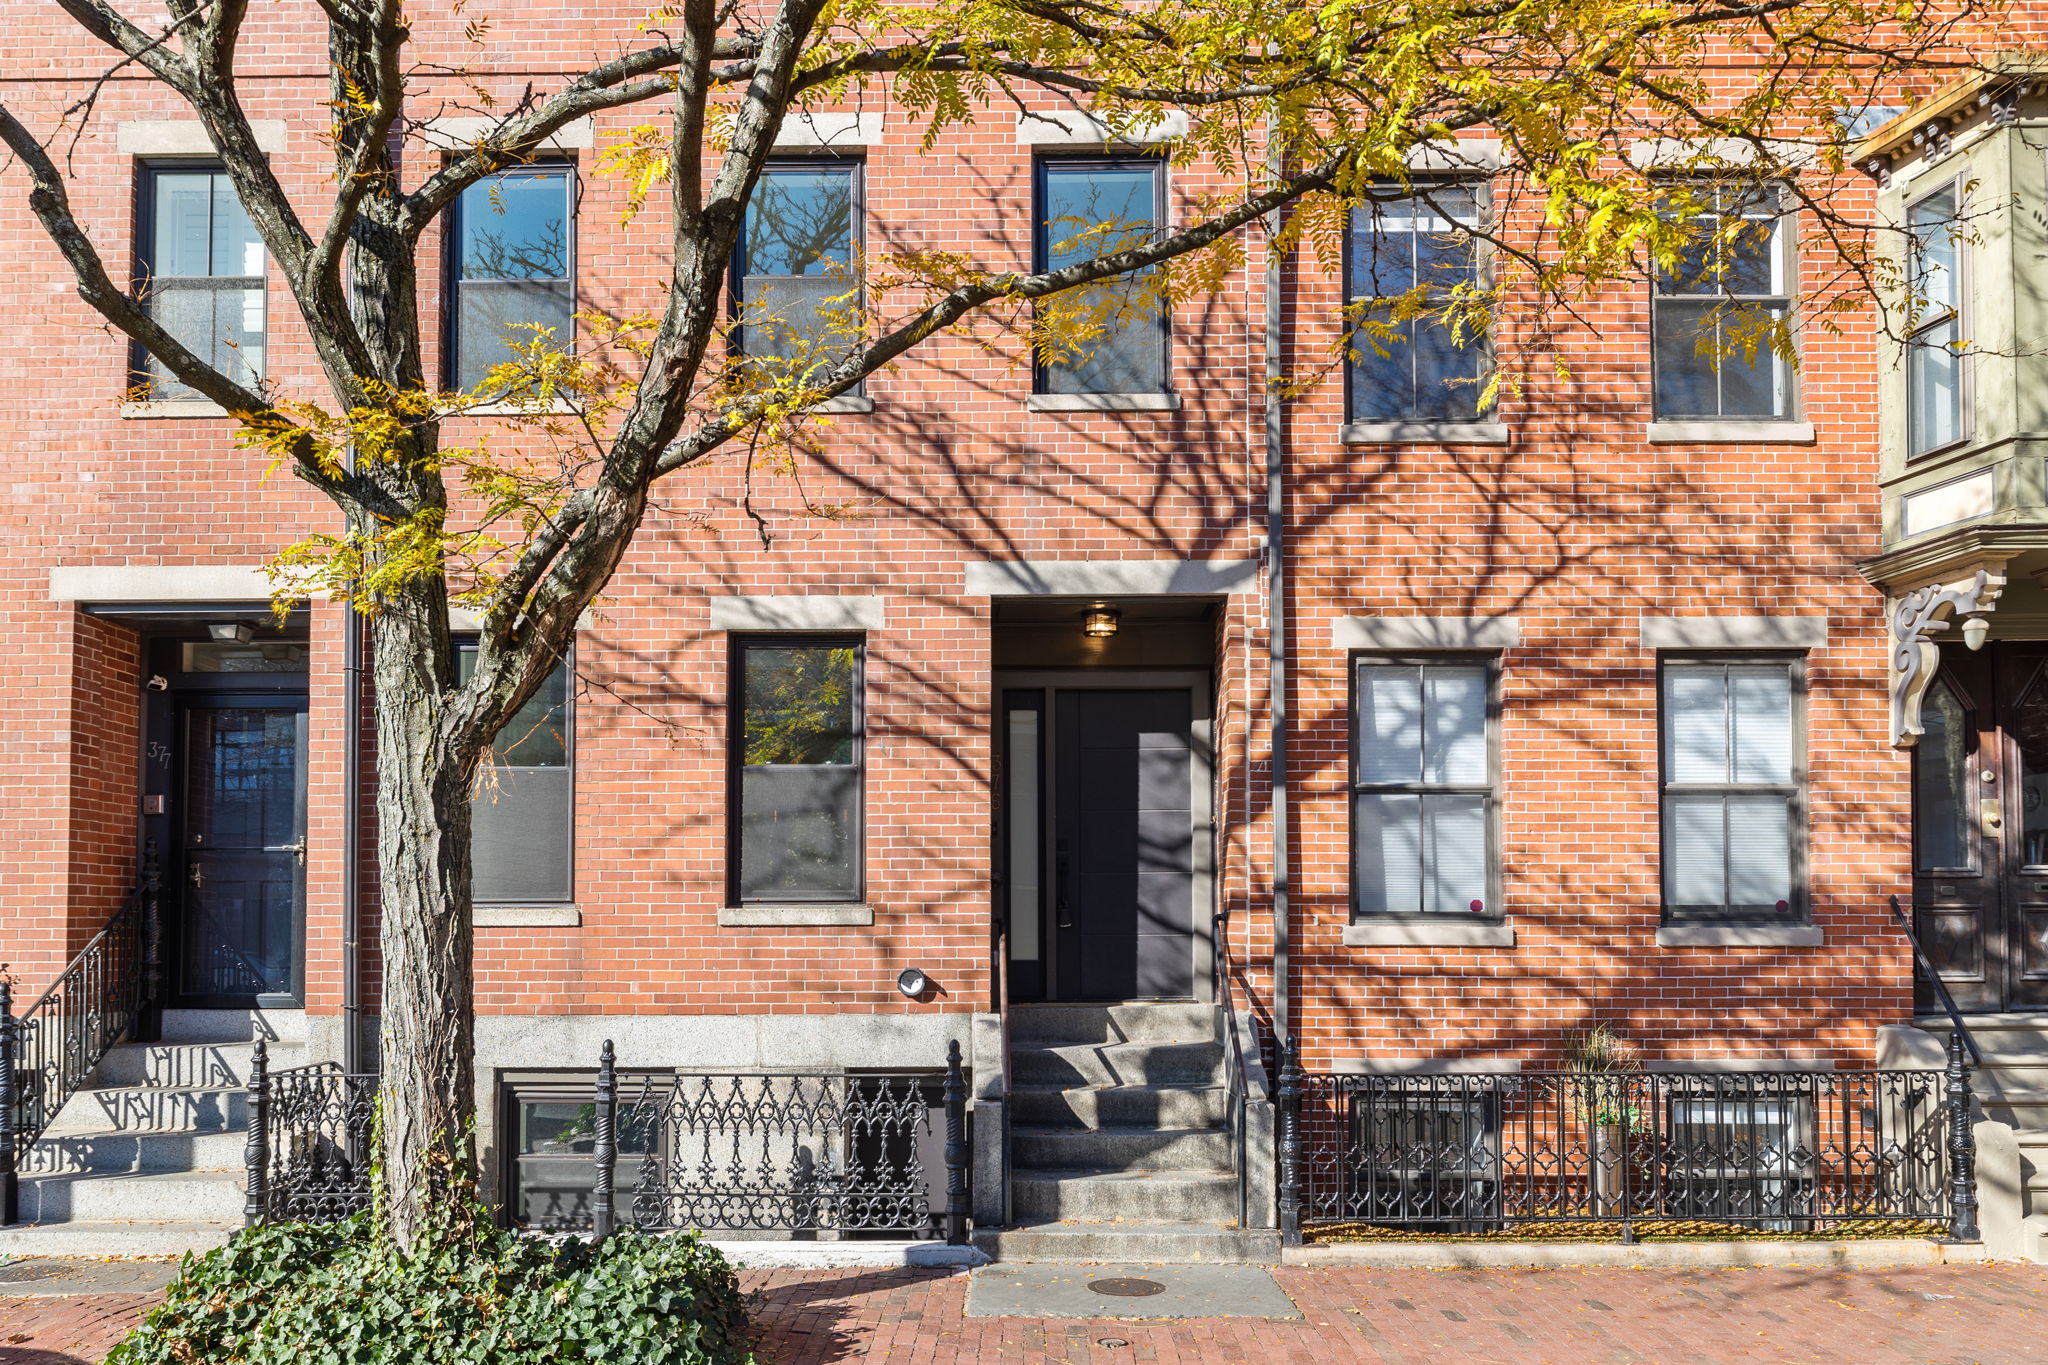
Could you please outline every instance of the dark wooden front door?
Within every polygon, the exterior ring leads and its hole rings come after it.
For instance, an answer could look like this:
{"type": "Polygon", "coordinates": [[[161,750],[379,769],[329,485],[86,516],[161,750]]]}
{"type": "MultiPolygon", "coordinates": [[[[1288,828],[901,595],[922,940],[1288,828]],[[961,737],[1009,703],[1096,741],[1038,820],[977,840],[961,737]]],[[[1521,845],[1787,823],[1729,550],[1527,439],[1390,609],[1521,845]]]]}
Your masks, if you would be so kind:
{"type": "Polygon", "coordinates": [[[1104,1001],[1188,998],[1196,993],[1196,939],[1205,860],[1197,840],[1206,834],[1206,810],[1198,784],[1196,695],[1190,688],[1061,687],[1004,690],[1005,874],[1011,994],[1021,1000],[1104,1001]]]}
{"type": "MultiPolygon", "coordinates": [[[[1914,911],[1916,931],[1948,990],[1962,1009],[1977,1012],[2048,1009],[2048,644],[1993,644],[1974,654],[1958,646],[1943,646],[1943,665],[1924,702],[1922,734],[1914,755],[1914,911]]],[[[1917,983],[1916,1006],[1925,1012],[1939,1007],[1929,982],[1917,983]]]]}
{"type": "Polygon", "coordinates": [[[175,928],[178,944],[178,995],[189,1005],[290,1007],[300,1003],[305,835],[304,702],[242,702],[224,697],[184,706],[180,720],[182,790],[175,928]]]}

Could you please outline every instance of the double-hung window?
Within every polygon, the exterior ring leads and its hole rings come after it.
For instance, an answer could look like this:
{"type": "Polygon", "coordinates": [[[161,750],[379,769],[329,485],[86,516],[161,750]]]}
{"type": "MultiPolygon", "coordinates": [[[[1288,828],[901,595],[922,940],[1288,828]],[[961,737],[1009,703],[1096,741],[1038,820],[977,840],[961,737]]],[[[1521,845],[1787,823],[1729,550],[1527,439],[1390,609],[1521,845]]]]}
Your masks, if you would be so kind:
{"type": "MultiPolygon", "coordinates": [[[[228,177],[219,167],[186,164],[144,166],[141,186],[147,227],[140,237],[148,249],[139,263],[143,298],[151,318],[202,360],[241,384],[255,383],[264,375],[266,343],[265,250],[228,177]]],[[[179,399],[197,396],[158,361],[138,348],[136,371],[152,399],[179,399]]]]}
{"type": "Polygon", "coordinates": [[[1949,446],[1966,436],[1964,400],[1963,264],[1960,240],[1961,185],[1954,181],[1914,202],[1907,210],[1910,304],[1906,348],[1908,454],[1916,456],[1949,446]]]}
{"type": "Polygon", "coordinates": [[[774,636],[739,638],[734,644],[730,851],[736,903],[857,902],[862,894],[862,643],[857,637],[815,638],[774,636]]]}
{"type": "Polygon", "coordinates": [[[734,271],[740,350],[750,357],[817,364],[837,360],[861,341],[860,282],[856,273],[861,236],[862,169],[859,161],[815,158],[769,162],[763,169],[747,205],[734,271]]]}
{"type": "Polygon", "coordinates": [[[509,169],[478,182],[461,193],[454,210],[452,267],[453,295],[449,312],[449,380],[458,389],[473,390],[484,384],[493,368],[513,359],[514,348],[531,345],[545,330],[559,348],[572,343],[574,310],[572,169],[560,164],[509,169]]]}
{"type": "Polygon", "coordinates": [[[1473,658],[1408,659],[1362,656],[1354,662],[1352,788],[1353,898],[1357,914],[1482,914],[1498,917],[1496,732],[1493,660],[1473,658]]]}
{"type": "MultiPolygon", "coordinates": [[[[557,904],[572,901],[573,797],[573,742],[570,689],[571,667],[566,662],[557,667],[493,740],[472,801],[472,895],[477,904],[557,904]]],[[[465,682],[475,670],[476,646],[458,645],[458,674],[465,682]]]]}
{"type": "Polygon", "coordinates": [[[1781,352],[1780,332],[1790,314],[1793,295],[1792,231],[1777,189],[1693,186],[1666,213],[1685,222],[1692,231],[1679,261],[1656,272],[1652,303],[1655,416],[1660,420],[1790,421],[1796,416],[1792,367],[1781,352]]]}
{"type": "Polygon", "coordinates": [[[1665,914],[1676,919],[1782,920],[1803,916],[1804,813],[1803,663],[1795,658],[1665,659],[1661,672],[1663,873],[1665,914]]]}
{"type": "Polygon", "coordinates": [[[1481,224],[1484,187],[1458,182],[1415,187],[1414,193],[1358,205],[1353,211],[1347,256],[1347,296],[1352,314],[1347,388],[1350,419],[1355,422],[1477,421],[1480,399],[1491,361],[1487,341],[1446,321],[1441,312],[1459,287],[1475,288],[1479,280],[1479,248],[1474,232],[1481,224]]]}
{"type": "MultiPolygon", "coordinates": [[[[1148,268],[1073,289],[1042,304],[1037,317],[1042,334],[1036,349],[1035,389],[1044,394],[1159,394],[1167,387],[1167,309],[1155,290],[1156,271],[1148,268]]],[[[1159,158],[1047,157],[1036,163],[1036,269],[1057,270],[1152,242],[1165,220],[1163,161],[1159,158]]]]}

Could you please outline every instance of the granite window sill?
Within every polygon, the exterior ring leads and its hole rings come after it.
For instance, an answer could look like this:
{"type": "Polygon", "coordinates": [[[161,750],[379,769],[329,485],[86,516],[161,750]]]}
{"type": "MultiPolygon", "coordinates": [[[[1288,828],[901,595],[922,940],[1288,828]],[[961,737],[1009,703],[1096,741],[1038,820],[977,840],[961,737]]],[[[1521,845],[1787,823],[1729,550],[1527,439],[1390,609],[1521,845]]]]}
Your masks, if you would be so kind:
{"type": "Polygon", "coordinates": [[[120,407],[120,417],[125,420],[150,419],[221,418],[233,415],[224,408],[210,400],[199,399],[123,402],[120,407]]]}
{"type": "Polygon", "coordinates": [[[1507,948],[1515,946],[1516,932],[1513,926],[1495,922],[1469,922],[1446,917],[1445,923],[1413,919],[1354,922],[1344,927],[1343,944],[1348,947],[1402,947],[1409,946],[1442,947],[1507,948]]]}
{"type": "Polygon", "coordinates": [[[1799,924],[1697,924],[1662,924],[1657,931],[1657,945],[1663,948],[1782,947],[1818,947],[1825,943],[1824,933],[1818,926],[1799,924]]]}
{"type": "Polygon", "coordinates": [[[750,905],[720,908],[717,920],[722,927],[856,927],[872,925],[874,918],[872,906],[863,904],[832,904],[750,905]]]}
{"type": "Polygon", "coordinates": [[[1027,396],[1026,404],[1027,412],[1124,412],[1177,411],[1181,405],[1180,395],[1168,393],[1106,393],[1058,394],[1034,393],[1027,396]]]}
{"type": "Polygon", "coordinates": [[[1504,423],[1475,422],[1415,421],[1378,423],[1354,422],[1342,426],[1340,439],[1346,445],[1400,443],[1505,444],[1509,441],[1509,430],[1504,423]]]}
{"type": "Polygon", "coordinates": [[[807,412],[817,415],[865,414],[875,411],[874,399],[865,395],[841,394],[809,406],[807,412]]]}
{"type": "Polygon", "coordinates": [[[479,905],[472,908],[472,922],[475,927],[579,927],[581,922],[580,906],[572,905],[479,905]]]}
{"type": "Polygon", "coordinates": [[[1808,422],[1753,421],[1653,421],[1645,427],[1646,439],[1653,444],[1714,443],[1750,444],[1813,444],[1816,440],[1815,427],[1808,422]]]}

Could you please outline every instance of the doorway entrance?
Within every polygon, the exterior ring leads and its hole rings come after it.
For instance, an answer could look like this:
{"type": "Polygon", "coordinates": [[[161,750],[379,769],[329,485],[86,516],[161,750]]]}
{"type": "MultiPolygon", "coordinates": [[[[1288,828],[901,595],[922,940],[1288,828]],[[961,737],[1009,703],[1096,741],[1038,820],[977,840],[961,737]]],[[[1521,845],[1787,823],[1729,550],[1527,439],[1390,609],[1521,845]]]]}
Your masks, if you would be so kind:
{"type": "Polygon", "coordinates": [[[1080,671],[999,674],[1000,852],[1010,998],[1019,1001],[1087,1002],[1206,999],[1211,965],[1208,917],[1212,884],[1209,681],[1206,672],[1080,671]]]}
{"type": "MultiPolygon", "coordinates": [[[[1959,646],[1942,646],[1942,667],[1924,699],[1922,734],[1913,757],[1914,925],[1928,956],[1961,1010],[1988,1012],[2048,1009],[2048,643],[1992,643],[1975,654],[1959,646]]],[[[1928,981],[1916,983],[1916,1007],[1925,1012],[1940,1008],[1928,981]]]]}
{"type": "Polygon", "coordinates": [[[185,1008],[296,1008],[301,1007],[307,826],[305,644],[283,639],[227,640],[156,639],[149,650],[156,681],[147,707],[144,788],[145,833],[165,851],[164,904],[170,1004],[185,1008]]]}

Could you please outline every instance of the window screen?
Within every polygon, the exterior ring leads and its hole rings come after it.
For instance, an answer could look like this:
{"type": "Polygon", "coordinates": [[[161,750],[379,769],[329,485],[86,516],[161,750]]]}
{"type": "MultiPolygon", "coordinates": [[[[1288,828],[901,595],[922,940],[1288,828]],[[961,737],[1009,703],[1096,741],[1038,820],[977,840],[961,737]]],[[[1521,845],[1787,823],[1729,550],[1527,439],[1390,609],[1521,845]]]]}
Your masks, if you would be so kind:
{"type": "MultiPolygon", "coordinates": [[[[572,899],[573,794],[569,664],[557,667],[496,737],[472,804],[473,898],[482,904],[563,903],[572,899]]],[[[460,676],[466,680],[474,670],[476,647],[461,646],[458,655],[460,676]]]]}
{"type": "Polygon", "coordinates": [[[1483,663],[1411,663],[1362,659],[1356,664],[1354,681],[1353,832],[1354,899],[1358,913],[1493,913],[1493,810],[1495,795],[1490,736],[1491,665],[1483,663]]]}
{"type": "MultiPolygon", "coordinates": [[[[142,291],[150,316],[197,356],[239,383],[252,384],[264,375],[267,342],[264,247],[224,171],[213,167],[146,167],[143,191],[149,219],[142,270],[142,291]]],[[[158,359],[139,353],[139,377],[155,399],[196,397],[195,391],[176,380],[158,359]]]]}
{"type": "Polygon", "coordinates": [[[1695,231],[1680,262],[1657,273],[1652,303],[1655,416],[1667,420],[1790,420],[1794,414],[1792,368],[1772,347],[1764,327],[1784,322],[1792,303],[1790,226],[1775,191],[1702,187],[1691,191],[1697,203],[1684,212],[1695,231]]]}
{"type": "Polygon", "coordinates": [[[555,343],[567,347],[573,339],[574,302],[570,168],[558,165],[504,171],[465,190],[457,202],[454,226],[454,298],[451,309],[451,382],[466,391],[482,385],[492,368],[512,358],[512,347],[532,344],[536,326],[550,330],[555,343]]]}
{"type": "Polygon", "coordinates": [[[1676,917],[1787,918],[1802,908],[1797,873],[1803,835],[1803,781],[1796,663],[1762,662],[1667,662],[1663,671],[1661,717],[1663,757],[1664,893],[1667,912],[1676,917]]]}
{"type": "Polygon", "coordinates": [[[1414,196],[1355,207],[1349,237],[1347,294],[1356,318],[1348,375],[1350,419],[1361,422],[1475,421],[1490,355],[1484,338],[1457,334],[1441,319],[1426,314],[1396,321],[1394,303],[1421,287],[1426,307],[1441,307],[1456,287],[1477,281],[1477,242],[1469,230],[1479,224],[1481,190],[1471,185],[1440,185],[1414,196]]]}
{"type": "Polygon", "coordinates": [[[807,641],[784,638],[743,639],[736,646],[735,816],[732,840],[736,855],[736,892],[741,902],[857,901],[861,894],[861,646],[857,640],[807,641]]]}
{"type": "MultiPolygon", "coordinates": [[[[1072,334],[1053,348],[1059,354],[1037,366],[1038,390],[1055,394],[1130,394],[1166,391],[1166,312],[1160,301],[1148,292],[1149,270],[1113,278],[1074,291],[1058,304],[1059,323],[1040,320],[1072,334]]],[[[1163,163],[1154,159],[1061,159],[1042,160],[1038,165],[1038,269],[1055,270],[1148,243],[1156,236],[1162,216],[1163,163]]]]}
{"type": "Polygon", "coordinates": [[[859,281],[855,275],[860,212],[860,163],[848,161],[811,160],[769,163],[763,170],[747,206],[737,268],[742,350],[750,356],[787,359],[806,353],[817,359],[837,358],[859,340],[859,281]]]}

